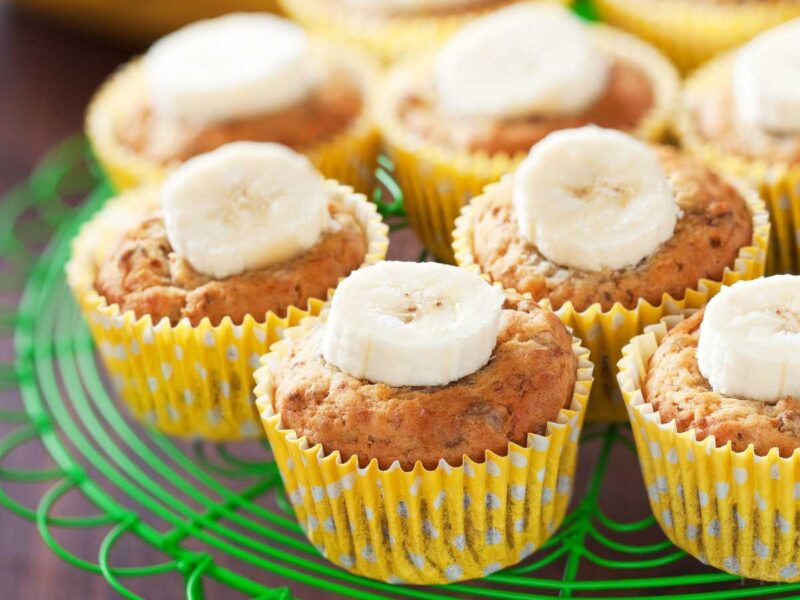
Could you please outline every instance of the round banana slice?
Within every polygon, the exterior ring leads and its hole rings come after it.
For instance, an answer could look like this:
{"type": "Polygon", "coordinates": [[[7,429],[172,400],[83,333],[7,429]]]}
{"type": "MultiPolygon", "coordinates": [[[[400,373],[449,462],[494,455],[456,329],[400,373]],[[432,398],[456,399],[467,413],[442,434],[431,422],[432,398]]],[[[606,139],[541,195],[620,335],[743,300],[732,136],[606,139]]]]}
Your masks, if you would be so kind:
{"type": "Polygon", "coordinates": [[[435,263],[414,263],[389,261],[356,271],[339,285],[332,301],[323,342],[323,355],[326,361],[352,376],[394,386],[430,386],[443,385],[475,372],[488,362],[496,344],[504,300],[503,292],[475,274],[459,268],[435,263]]]}
{"type": "Polygon", "coordinates": [[[324,180],[307,158],[282,145],[269,143],[239,142],[223,146],[212,152],[194,158],[181,165],[163,185],[161,201],[168,239],[174,251],[186,259],[197,271],[219,279],[248,270],[258,269],[287,260],[313,246],[330,220],[328,209],[330,194],[324,180]]]}
{"type": "Polygon", "coordinates": [[[361,11],[372,12],[381,12],[392,11],[401,13],[419,11],[431,9],[439,10],[468,7],[483,2],[483,0],[345,0],[345,4],[361,11]]]}
{"type": "Polygon", "coordinates": [[[762,33],[738,51],[734,62],[733,75],[733,94],[736,113],[741,122],[778,134],[800,132],[800,18],[762,33]]]}
{"type": "Polygon", "coordinates": [[[671,187],[655,153],[645,144],[619,131],[590,126],[552,133],[535,146],[514,175],[513,201],[521,235],[535,245],[542,254],[554,263],[582,270],[597,271],[605,269],[617,270],[637,263],[651,253],[673,234],[679,212],[671,187]]]}
{"type": "Polygon", "coordinates": [[[520,3],[476,19],[452,36],[439,51],[435,65],[435,84],[440,105],[444,111],[454,114],[481,117],[513,117],[533,114],[547,116],[577,113],[591,104],[605,89],[610,63],[594,46],[585,25],[566,9],[558,5],[520,3]]]}
{"type": "Polygon", "coordinates": [[[309,42],[303,30],[289,21],[271,15],[242,13],[194,23],[158,40],[145,55],[144,64],[151,100],[157,113],[193,122],[211,122],[266,113],[282,109],[303,99],[315,83],[316,75],[309,63],[309,42]]]}
{"type": "Polygon", "coordinates": [[[788,396],[800,398],[800,276],[781,275],[736,284],[723,290],[707,304],[701,325],[697,353],[698,367],[715,391],[725,395],[773,403],[788,396]]]}

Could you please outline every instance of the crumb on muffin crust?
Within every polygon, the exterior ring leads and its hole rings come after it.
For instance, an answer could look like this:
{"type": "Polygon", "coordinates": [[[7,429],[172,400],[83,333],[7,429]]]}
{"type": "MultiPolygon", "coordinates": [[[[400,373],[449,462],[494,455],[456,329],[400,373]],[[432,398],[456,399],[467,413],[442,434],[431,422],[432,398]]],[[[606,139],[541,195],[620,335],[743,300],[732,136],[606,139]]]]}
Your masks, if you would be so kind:
{"type": "Polygon", "coordinates": [[[121,311],[132,310],[137,316],[150,315],[155,323],[166,317],[173,325],[187,317],[193,326],[207,318],[216,326],[226,316],[239,324],[248,313],[260,321],[270,310],[282,318],[290,306],[304,307],[310,298],[326,298],[328,289],[335,287],[340,279],[359,267],[363,263],[367,250],[366,234],[354,215],[344,210],[337,210],[332,203],[331,212],[333,224],[308,251],[284,263],[218,280],[195,271],[185,259],[176,255],[169,244],[163,218],[159,211],[154,211],[126,233],[117,248],[102,260],[95,282],[95,289],[110,304],[118,304],[121,311]]]}
{"type": "Polygon", "coordinates": [[[726,267],[732,267],[740,249],[752,242],[752,217],[745,200],[737,190],[718,175],[701,164],[671,148],[657,146],[656,151],[672,187],[681,213],[673,235],[652,254],[635,265],[620,270],[584,271],[555,264],[542,255],[535,246],[521,236],[511,198],[512,181],[506,180],[490,188],[472,203],[473,254],[482,271],[505,287],[531,294],[536,299],[549,299],[556,310],[569,301],[580,312],[597,302],[607,311],[618,302],[626,308],[635,308],[640,298],[655,305],[660,303],[665,292],[678,300],[683,298],[686,289],[695,287],[701,278],[720,279],[726,267]]]}
{"type": "Polygon", "coordinates": [[[675,421],[678,432],[693,430],[699,441],[713,435],[718,448],[730,443],[733,451],[742,452],[752,444],[757,455],[766,456],[772,448],[777,448],[782,457],[789,457],[800,445],[800,398],[787,397],[779,399],[775,404],[726,396],[715,392],[700,372],[697,360],[697,348],[703,315],[702,309],[672,329],[663,340],[650,361],[647,376],[642,387],[644,398],[661,416],[663,422],[675,421]]]}
{"type": "Polygon", "coordinates": [[[542,310],[532,302],[511,294],[504,308],[496,347],[488,364],[472,374],[444,386],[428,387],[394,387],[355,378],[326,363],[320,350],[325,324],[319,324],[294,343],[290,353],[275,371],[275,403],[284,427],[296,430],[298,437],[307,436],[311,444],[320,443],[326,452],[339,451],[344,461],[355,455],[362,467],[375,458],[382,469],[396,461],[406,470],[419,461],[427,468],[435,468],[442,458],[452,466],[462,465],[464,455],[481,462],[487,450],[504,455],[510,441],[525,446],[528,433],[545,434],[546,425],[571,401],[577,372],[577,359],[573,353],[571,336],[555,314],[542,310]]]}

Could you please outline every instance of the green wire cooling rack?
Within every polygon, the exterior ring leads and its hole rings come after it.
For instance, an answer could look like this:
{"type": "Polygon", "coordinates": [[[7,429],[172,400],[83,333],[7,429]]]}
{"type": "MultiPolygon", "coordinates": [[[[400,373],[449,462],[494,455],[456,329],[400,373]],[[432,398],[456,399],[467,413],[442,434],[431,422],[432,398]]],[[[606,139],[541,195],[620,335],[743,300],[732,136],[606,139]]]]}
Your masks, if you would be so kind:
{"type": "MultiPolygon", "coordinates": [[[[10,191],[0,203],[0,357],[7,356],[0,364],[0,503],[16,515],[34,522],[44,543],[65,562],[103,578],[124,598],[316,598],[491,598],[507,600],[565,597],[712,599],[800,597],[800,584],[761,584],[740,579],[705,567],[668,543],[649,512],[628,429],[611,426],[590,427],[583,436],[578,486],[570,513],[555,536],[528,561],[479,581],[436,587],[401,587],[364,579],[337,568],[323,560],[301,532],[283,492],[280,477],[264,443],[217,445],[176,441],[138,425],[121,412],[96,361],[90,336],[67,289],[63,272],[70,241],[80,224],[102,205],[111,192],[92,165],[85,140],[78,138],[62,143],[44,158],[27,182],[10,191]],[[619,515],[606,500],[611,483],[628,486],[622,493],[640,496],[641,515],[619,515]],[[157,564],[122,566],[120,547],[133,541],[151,547],[143,556],[164,556],[157,564]],[[51,465],[31,467],[30,456],[50,457],[51,465]],[[32,452],[35,443],[47,452],[32,452]]],[[[374,197],[395,228],[403,227],[402,201],[390,176],[391,165],[384,161],[378,173],[385,190],[374,197]]]]}

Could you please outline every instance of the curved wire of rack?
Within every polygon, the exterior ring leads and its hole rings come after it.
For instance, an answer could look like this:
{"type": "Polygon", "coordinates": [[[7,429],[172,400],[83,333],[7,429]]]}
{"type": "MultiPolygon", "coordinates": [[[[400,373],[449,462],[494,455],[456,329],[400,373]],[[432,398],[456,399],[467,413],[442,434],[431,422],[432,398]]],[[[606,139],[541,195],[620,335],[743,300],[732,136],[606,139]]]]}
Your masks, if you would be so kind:
{"type": "MultiPolygon", "coordinates": [[[[0,341],[7,344],[13,339],[13,359],[0,363],[0,424],[5,434],[0,440],[0,504],[17,515],[34,522],[45,544],[69,564],[103,577],[123,598],[140,598],[126,583],[135,578],[169,575],[182,577],[186,598],[201,599],[210,580],[255,599],[289,599],[298,586],[352,598],[408,598],[427,599],[475,597],[515,600],[560,597],[656,598],[678,600],[800,596],[800,584],[758,584],[703,567],[666,541],[652,516],[625,522],[609,517],[599,498],[613,451],[635,452],[627,429],[614,426],[589,428],[581,444],[595,447],[597,456],[584,493],[577,499],[557,534],[526,562],[480,581],[433,587],[403,587],[360,578],[325,562],[304,536],[282,491],[280,477],[264,443],[221,445],[175,441],[131,421],[119,409],[95,358],[92,340],[65,283],[63,271],[75,230],[111,195],[108,186],[99,178],[82,137],[62,143],[45,157],[27,182],[10,191],[0,202],[0,341]],[[161,563],[134,567],[115,566],[114,550],[126,536],[134,536],[165,556],[161,563]],[[58,530],[100,528],[107,530],[91,560],[62,544],[58,530]],[[11,456],[39,443],[53,460],[53,466],[41,469],[7,467],[11,456]],[[66,517],[58,508],[66,496],[77,493],[87,500],[96,514],[66,517]],[[8,486],[31,484],[42,490],[33,506],[16,501],[8,486]],[[70,200],[88,193],[88,199],[78,207],[70,200]],[[264,583],[268,577],[282,584],[273,588],[264,583]],[[646,532],[652,542],[637,541],[646,532]],[[588,569],[593,577],[580,577],[588,569]]],[[[377,175],[382,184],[374,199],[395,228],[405,226],[401,196],[391,177],[391,163],[383,158],[377,175]]]]}

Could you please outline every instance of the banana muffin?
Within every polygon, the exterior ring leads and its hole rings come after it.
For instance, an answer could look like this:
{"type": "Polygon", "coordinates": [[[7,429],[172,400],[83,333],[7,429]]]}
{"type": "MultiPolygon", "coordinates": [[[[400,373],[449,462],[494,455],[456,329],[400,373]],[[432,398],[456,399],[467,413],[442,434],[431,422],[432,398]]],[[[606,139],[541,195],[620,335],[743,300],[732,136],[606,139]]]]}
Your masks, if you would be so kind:
{"type": "MultiPolygon", "coordinates": [[[[546,427],[571,400],[576,377],[577,361],[572,349],[572,338],[556,315],[541,309],[535,303],[516,294],[506,293],[499,328],[489,362],[472,373],[443,385],[417,386],[397,386],[355,377],[327,362],[321,352],[326,325],[321,323],[294,344],[290,353],[275,374],[275,405],[285,427],[296,429],[298,437],[307,436],[311,444],[321,443],[326,453],[338,449],[344,461],[355,455],[363,467],[375,458],[380,468],[387,468],[396,461],[406,470],[419,461],[427,468],[435,468],[442,458],[451,466],[460,465],[465,456],[481,462],[487,450],[499,454],[507,453],[509,441],[525,446],[528,434],[544,434],[546,427]]],[[[407,322],[425,318],[421,313],[426,306],[412,303],[412,309],[401,317],[407,322]]]]}
{"type": "Polygon", "coordinates": [[[700,371],[697,353],[704,313],[703,309],[674,327],[663,340],[650,361],[647,377],[642,387],[645,400],[662,416],[662,422],[675,422],[679,432],[692,430],[700,441],[713,435],[718,448],[730,443],[733,451],[742,452],[752,444],[757,455],[764,456],[773,448],[777,448],[782,457],[789,457],[800,445],[800,397],[787,395],[768,402],[729,395],[715,391],[709,381],[700,371]]]}
{"type": "Polygon", "coordinates": [[[88,109],[86,128],[94,150],[115,184],[121,187],[164,178],[169,171],[190,158],[235,141],[258,141],[279,143],[304,153],[328,176],[358,188],[369,179],[379,136],[368,115],[368,95],[375,69],[369,60],[308,36],[300,27],[282,18],[266,14],[242,13],[194,23],[160,39],[139,59],[132,60],[102,86],[88,109]]]}
{"type": "Polygon", "coordinates": [[[304,307],[310,298],[325,298],[328,290],[335,287],[339,280],[363,263],[367,250],[366,236],[362,226],[352,213],[332,203],[330,210],[332,222],[316,244],[306,252],[284,263],[219,279],[200,273],[184,258],[175,253],[169,242],[162,214],[156,211],[126,232],[118,248],[105,259],[99,269],[94,288],[111,304],[118,304],[122,311],[132,310],[136,315],[150,315],[156,323],[166,317],[173,325],[185,317],[195,326],[207,317],[214,326],[227,316],[238,323],[247,315],[260,316],[271,312],[284,317],[290,306],[304,307]]]}
{"type": "Polygon", "coordinates": [[[654,305],[660,303],[664,294],[681,299],[686,290],[696,287],[701,278],[720,279],[725,268],[732,267],[741,248],[751,243],[753,229],[752,218],[746,200],[736,188],[701,163],[668,147],[653,147],[669,183],[675,201],[680,211],[673,233],[651,253],[622,268],[614,269],[585,270],[557,263],[541,253],[537,246],[522,235],[518,225],[519,217],[512,201],[514,181],[510,178],[486,189],[485,194],[473,201],[471,212],[472,235],[471,242],[475,263],[495,281],[539,299],[548,299],[556,309],[570,301],[579,312],[598,302],[607,311],[616,303],[633,309],[641,298],[654,305]]]}

